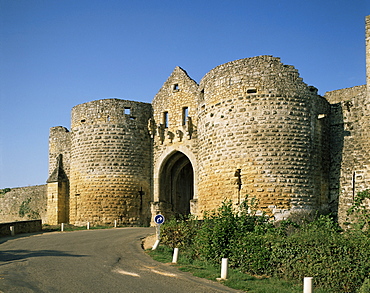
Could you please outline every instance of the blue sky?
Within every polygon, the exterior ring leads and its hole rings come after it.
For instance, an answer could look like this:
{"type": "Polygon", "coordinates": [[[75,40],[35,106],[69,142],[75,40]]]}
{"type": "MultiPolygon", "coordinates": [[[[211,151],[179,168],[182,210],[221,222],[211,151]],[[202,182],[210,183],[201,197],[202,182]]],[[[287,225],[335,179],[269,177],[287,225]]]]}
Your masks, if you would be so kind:
{"type": "Polygon", "coordinates": [[[0,188],[45,184],[48,176],[48,136],[50,127],[62,125],[69,128],[71,107],[81,103],[111,97],[146,102],[150,102],[176,66],[184,68],[197,83],[211,69],[228,61],[261,55],[272,55],[281,58],[283,63],[295,66],[306,83],[317,87],[322,95],[327,91],[365,84],[365,52],[364,19],[370,12],[370,0],[253,0],[204,1],[200,0],[177,1],[135,0],[0,0],[0,188]]]}

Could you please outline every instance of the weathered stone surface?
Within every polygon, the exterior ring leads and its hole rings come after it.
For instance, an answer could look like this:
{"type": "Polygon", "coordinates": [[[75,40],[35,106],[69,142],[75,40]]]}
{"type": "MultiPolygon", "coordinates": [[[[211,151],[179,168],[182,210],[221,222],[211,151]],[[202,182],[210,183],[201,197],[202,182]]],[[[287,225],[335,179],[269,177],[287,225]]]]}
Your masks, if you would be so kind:
{"type": "Polygon", "coordinates": [[[38,185],[34,186],[11,188],[10,191],[0,195],[0,223],[9,222],[31,220],[37,219],[41,219],[46,223],[47,215],[46,213],[47,209],[47,185],[38,185]]]}
{"type": "Polygon", "coordinates": [[[349,88],[326,93],[325,97],[331,103],[331,113],[330,117],[331,125],[330,145],[331,145],[330,195],[330,199],[338,208],[339,219],[342,224],[346,219],[346,212],[351,205],[356,194],[360,191],[369,188],[370,178],[370,159],[369,150],[370,144],[369,95],[367,91],[366,85],[349,88]]]}
{"type": "Polygon", "coordinates": [[[149,203],[150,199],[151,142],[147,130],[147,122],[153,113],[150,104],[115,99],[105,99],[79,105],[73,108],[72,113],[71,132],[69,206],[69,222],[78,225],[84,225],[88,222],[100,224],[111,224],[116,220],[120,223],[135,225],[149,223],[150,215],[149,203]]]}
{"type": "Polygon", "coordinates": [[[270,56],[261,56],[235,61],[221,65],[207,73],[200,83],[200,87],[204,94],[200,106],[198,128],[199,150],[198,156],[200,157],[198,194],[200,212],[216,208],[223,199],[230,199],[237,204],[247,195],[258,199],[260,208],[270,213],[274,213],[269,206],[282,210],[305,209],[318,209],[327,204],[328,182],[328,161],[324,156],[328,151],[328,142],[326,138],[329,129],[327,119],[318,120],[318,114],[329,114],[329,104],[302,81],[294,67],[281,64],[280,59],[270,56]],[[236,183],[234,174],[237,169],[241,170],[241,190],[236,183]],[[315,194],[313,198],[306,197],[307,194],[315,194]]]}

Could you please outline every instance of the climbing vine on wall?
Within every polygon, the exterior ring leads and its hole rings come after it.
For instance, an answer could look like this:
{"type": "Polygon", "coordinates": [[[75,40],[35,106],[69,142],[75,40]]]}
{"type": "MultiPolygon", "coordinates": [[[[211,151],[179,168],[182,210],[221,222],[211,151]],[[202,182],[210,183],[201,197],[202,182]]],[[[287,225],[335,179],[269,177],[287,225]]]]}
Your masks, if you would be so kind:
{"type": "Polygon", "coordinates": [[[19,211],[18,213],[20,217],[26,217],[30,219],[36,219],[40,218],[39,212],[32,210],[31,205],[30,207],[31,198],[27,198],[29,199],[24,200],[20,206],[19,211]]]}
{"type": "Polygon", "coordinates": [[[354,219],[353,224],[358,228],[362,230],[367,229],[365,230],[370,231],[370,208],[369,210],[370,204],[370,189],[367,189],[360,192],[358,192],[354,199],[354,201],[351,207],[347,212],[348,215],[353,217],[354,219]]]}

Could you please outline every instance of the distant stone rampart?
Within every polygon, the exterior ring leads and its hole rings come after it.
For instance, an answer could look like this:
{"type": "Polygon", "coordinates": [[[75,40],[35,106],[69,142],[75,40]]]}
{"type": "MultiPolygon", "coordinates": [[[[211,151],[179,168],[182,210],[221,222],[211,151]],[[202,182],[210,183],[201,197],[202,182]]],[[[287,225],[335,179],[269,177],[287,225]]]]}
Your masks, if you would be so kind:
{"type": "Polygon", "coordinates": [[[47,185],[39,185],[35,186],[23,187],[12,188],[7,192],[0,192],[0,223],[9,222],[31,220],[38,219],[42,219],[45,223],[46,219],[47,199],[47,185]]]}

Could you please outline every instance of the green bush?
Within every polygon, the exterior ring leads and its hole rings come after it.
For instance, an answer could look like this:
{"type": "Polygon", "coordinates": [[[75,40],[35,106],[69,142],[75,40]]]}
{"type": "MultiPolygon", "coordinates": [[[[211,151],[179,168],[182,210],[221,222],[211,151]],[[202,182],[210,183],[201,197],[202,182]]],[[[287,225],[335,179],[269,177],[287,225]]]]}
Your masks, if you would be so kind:
{"type": "MultiPolygon", "coordinates": [[[[203,223],[195,237],[195,250],[199,256],[206,260],[218,263],[221,258],[229,258],[229,262],[232,267],[239,267],[245,264],[244,260],[249,260],[249,263],[253,262],[253,272],[261,271],[261,267],[265,267],[265,262],[260,259],[250,259],[250,251],[260,251],[261,243],[265,243],[267,238],[257,237],[257,235],[263,235],[272,227],[268,222],[268,218],[264,216],[257,216],[255,208],[257,202],[253,199],[249,200],[246,198],[237,210],[233,208],[231,200],[223,202],[219,209],[205,214],[203,223]]],[[[267,247],[266,251],[270,250],[267,247]]]]}
{"type": "Polygon", "coordinates": [[[370,278],[366,279],[361,287],[358,292],[359,293],[369,293],[370,291],[370,278]]]}
{"type": "Polygon", "coordinates": [[[191,246],[197,230],[199,226],[199,222],[195,219],[190,216],[188,217],[181,217],[180,219],[172,218],[167,221],[162,225],[161,230],[161,242],[166,245],[172,248],[185,248],[191,246]]]}
{"type": "Polygon", "coordinates": [[[302,279],[305,277],[314,277],[315,286],[324,286],[335,291],[332,292],[354,292],[353,289],[358,287],[358,277],[356,281],[356,275],[359,275],[358,269],[359,261],[356,257],[355,247],[339,234],[331,232],[319,230],[315,231],[307,230],[280,240],[274,246],[270,263],[271,264],[269,273],[287,280],[302,279]]]}
{"type": "Polygon", "coordinates": [[[324,288],[330,292],[356,292],[361,286],[367,291],[370,272],[370,236],[364,229],[354,229],[343,231],[330,215],[320,216],[310,213],[303,216],[293,215],[290,219],[274,224],[269,222],[267,217],[256,215],[254,201],[247,199],[238,209],[234,209],[231,201],[224,201],[219,209],[205,214],[202,223],[191,219],[171,220],[163,225],[162,242],[171,247],[182,247],[182,253],[193,259],[195,258],[216,264],[220,263],[221,258],[225,257],[229,258],[229,266],[245,273],[262,276],[273,276],[285,280],[299,282],[305,277],[313,277],[315,288],[324,288]]]}
{"type": "Polygon", "coordinates": [[[366,203],[370,203],[370,190],[368,189],[358,192],[354,199],[354,201],[352,205],[347,212],[348,216],[352,217],[352,226],[356,229],[358,229],[369,233],[370,235],[370,214],[369,207],[366,203]]]}
{"type": "Polygon", "coordinates": [[[257,234],[253,232],[248,232],[237,239],[233,238],[232,247],[232,253],[230,256],[229,262],[232,267],[241,269],[243,271],[253,275],[265,275],[269,269],[272,250],[273,245],[277,238],[271,234],[261,235],[257,234]]]}
{"type": "Polygon", "coordinates": [[[368,275],[370,271],[370,239],[361,233],[339,233],[335,223],[330,224],[328,218],[320,217],[319,219],[303,227],[301,231],[294,234],[288,237],[282,238],[274,244],[273,250],[271,254],[269,274],[279,277],[286,280],[301,279],[308,276],[313,277],[315,286],[322,287],[332,290],[332,292],[354,292],[368,275]],[[326,220],[327,224],[323,225],[326,220]]]}
{"type": "Polygon", "coordinates": [[[206,214],[205,214],[203,223],[196,236],[195,242],[197,253],[205,259],[217,262],[222,258],[229,258],[231,251],[231,243],[236,230],[236,221],[231,201],[223,203],[221,207],[216,211],[206,214]]]}

